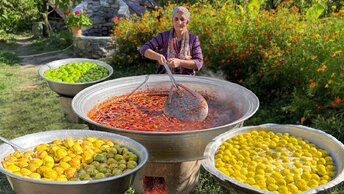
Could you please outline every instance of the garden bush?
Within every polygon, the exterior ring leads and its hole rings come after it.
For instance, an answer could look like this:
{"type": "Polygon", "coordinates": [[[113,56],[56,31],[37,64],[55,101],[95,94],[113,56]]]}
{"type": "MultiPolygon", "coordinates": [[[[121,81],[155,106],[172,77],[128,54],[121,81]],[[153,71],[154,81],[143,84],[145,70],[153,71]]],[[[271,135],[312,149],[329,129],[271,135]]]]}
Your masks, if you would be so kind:
{"type": "MultiPolygon", "coordinates": [[[[230,3],[224,4],[197,3],[192,5],[186,4],[191,13],[191,20],[188,28],[190,32],[198,35],[201,41],[204,58],[205,69],[223,73],[227,80],[243,85],[253,91],[259,98],[261,102],[261,107],[257,114],[264,114],[258,122],[268,121],[282,123],[296,123],[314,126],[327,126],[323,124],[335,123],[334,127],[343,125],[343,117],[344,75],[344,53],[343,49],[344,41],[344,30],[343,10],[332,14],[331,17],[319,18],[323,10],[309,9],[302,12],[290,2],[284,2],[274,10],[259,10],[260,5],[249,3],[245,6],[238,6],[230,3]],[[275,110],[269,110],[272,106],[275,110]]],[[[136,50],[147,41],[160,32],[171,28],[171,13],[176,4],[168,4],[164,8],[157,8],[153,13],[146,13],[140,18],[135,16],[126,20],[115,20],[114,40],[118,55],[114,55],[114,64],[124,64],[128,66],[143,65],[146,61],[136,50]]],[[[343,135],[340,139],[344,141],[343,135]]]]}

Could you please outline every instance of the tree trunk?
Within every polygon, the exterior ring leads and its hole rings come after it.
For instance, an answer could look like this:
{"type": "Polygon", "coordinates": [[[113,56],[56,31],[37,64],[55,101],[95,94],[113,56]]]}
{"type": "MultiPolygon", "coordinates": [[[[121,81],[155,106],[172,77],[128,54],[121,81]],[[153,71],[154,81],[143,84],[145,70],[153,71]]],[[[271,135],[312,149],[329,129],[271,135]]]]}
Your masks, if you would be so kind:
{"type": "Polygon", "coordinates": [[[42,11],[43,27],[43,37],[49,37],[49,30],[50,32],[49,28],[48,13],[48,2],[47,0],[43,0],[42,3],[42,11]]]}

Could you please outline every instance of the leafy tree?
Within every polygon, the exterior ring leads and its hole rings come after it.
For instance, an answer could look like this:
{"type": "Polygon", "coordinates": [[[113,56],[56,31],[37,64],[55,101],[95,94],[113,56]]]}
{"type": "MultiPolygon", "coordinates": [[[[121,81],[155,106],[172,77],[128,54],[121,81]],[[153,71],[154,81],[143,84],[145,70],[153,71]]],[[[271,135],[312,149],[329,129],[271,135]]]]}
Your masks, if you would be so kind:
{"type": "Polygon", "coordinates": [[[31,26],[32,21],[34,21],[37,17],[36,18],[38,11],[35,5],[35,0],[1,0],[0,3],[0,29],[6,32],[11,32],[22,31],[26,29],[31,26]]]}

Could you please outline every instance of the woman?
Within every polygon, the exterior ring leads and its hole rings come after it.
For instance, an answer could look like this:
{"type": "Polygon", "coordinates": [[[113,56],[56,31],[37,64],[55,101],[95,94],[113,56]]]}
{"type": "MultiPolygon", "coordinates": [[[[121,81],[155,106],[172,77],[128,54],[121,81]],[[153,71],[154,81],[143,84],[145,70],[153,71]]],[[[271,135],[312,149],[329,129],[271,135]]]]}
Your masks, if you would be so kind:
{"type": "Polygon", "coordinates": [[[155,37],[147,42],[141,47],[140,52],[142,55],[150,59],[155,60],[160,64],[157,73],[162,74],[166,72],[162,64],[166,63],[170,67],[172,72],[176,74],[180,74],[195,75],[197,71],[201,69],[203,65],[203,57],[198,36],[195,35],[188,32],[187,28],[190,18],[189,10],[184,7],[176,7],[173,11],[172,15],[172,19],[173,29],[165,31],[160,33],[155,37]]]}

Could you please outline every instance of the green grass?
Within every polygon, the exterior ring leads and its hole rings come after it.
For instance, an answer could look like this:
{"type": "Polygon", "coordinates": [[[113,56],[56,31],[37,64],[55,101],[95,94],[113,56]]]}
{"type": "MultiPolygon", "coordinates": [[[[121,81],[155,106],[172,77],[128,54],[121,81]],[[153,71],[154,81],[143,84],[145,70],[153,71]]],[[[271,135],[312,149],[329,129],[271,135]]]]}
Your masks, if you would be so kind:
{"type": "MultiPolygon", "coordinates": [[[[37,72],[40,66],[21,66],[17,65],[18,60],[15,55],[7,54],[1,55],[1,52],[6,54],[6,50],[2,49],[7,47],[0,48],[0,135],[9,139],[37,132],[59,129],[87,129],[87,125],[70,123],[65,117],[59,101],[58,95],[50,90],[46,82],[39,78],[37,72]]],[[[212,175],[201,169],[201,175],[198,183],[192,194],[226,194],[230,192],[220,187],[219,183],[214,179],[212,175]]],[[[124,65],[122,66],[114,67],[114,74],[112,78],[117,78],[121,77],[154,73],[155,69],[155,64],[144,65],[129,68],[124,65]]],[[[244,124],[249,125],[256,125],[269,122],[277,122],[266,115],[270,115],[270,110],[263,105],[256,114],[244,124]]],[[[0,194],[14,194],[5,176],[0,173],[0,194]]],[[[344,185],[343,183],[325,192],[331,194],[340,194],[344,193],[344,185]]],[[[323,129],[332,124],[337,120],[326,120],[319,118],[317,126],[323,129]]],[[[135,191],[131,190],[126,193],[135,193],[135,191]]],[[[333,133],[334,137],[337,134],[333,133]]]]}

